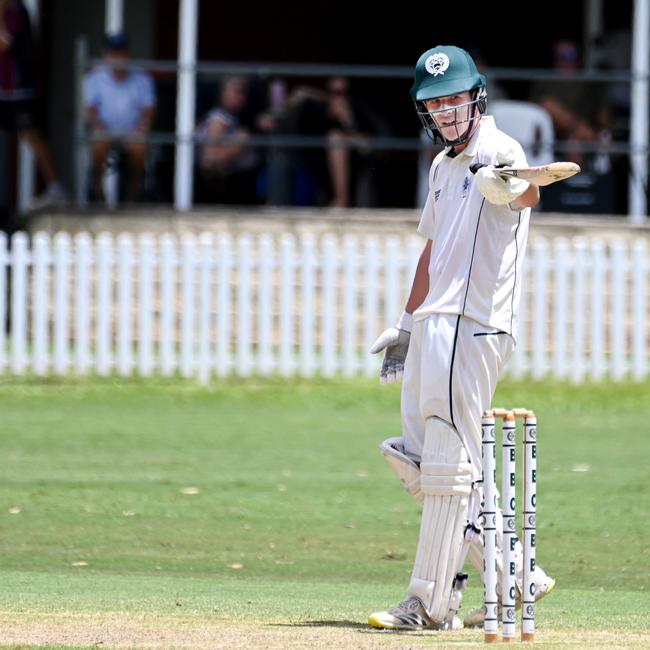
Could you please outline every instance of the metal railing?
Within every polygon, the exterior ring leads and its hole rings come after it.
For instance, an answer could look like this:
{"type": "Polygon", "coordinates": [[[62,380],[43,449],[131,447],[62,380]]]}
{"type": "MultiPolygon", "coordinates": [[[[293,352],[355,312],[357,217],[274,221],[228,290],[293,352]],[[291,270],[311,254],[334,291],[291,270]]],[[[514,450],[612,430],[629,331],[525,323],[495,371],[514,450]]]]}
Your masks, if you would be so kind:
{"type": "MultiPolygon", "coordinates": [[[[177,72],[189,70],[206,77],[237,74],[266,79],[274,78],[315,79],[339,75],[355,79],[410,80],[413,74],[412,66],[382,65],[273,63],[204,62],[191,66],[182,66],[174,61],[134,59],[127,62],[126,67],[144,69],[151,72],[177,72]]],[[[76,90],[75,141],[76,197],[78,206],[85,205],[86,199],[87,145],[94,139],[85,129],[83,99],[83,75],[92,66],[106,63],[99,59],[89,59],[84,38],[77,40],[75,68],[76,90]]],[[[584,71],[559,74],[554,69],[492,68],[485,71],[489,81],[504,81],[527,82],[542,80],[560,80],[567,83],[630,83],[638,79],[647,80],[648,76],[632,75],[629,70],[584,71]]],[[[570,151],[611,156],[649,155],[649,145],[632,147],[627,141],[587,142],[570,142],[556,139],[553,143],[538,143],[541,147],[551,145],[552,149],[559,154],[570,151]]],[[[252,147],[266,149],[290,149],[328,148],[329,138],[296,134],[253,134],[245,141],[252,147]]],[[[417,137],[369,136],[364,138],[364,146],[373,151],[395,151],[418,152],[430,150],[431,146],[417,137]]],[[[232,136],[212,137],[180,137],[170,132],[150,132],[145,139],[152,144],[169,145],[208,143],[227,143],[235,141],[232,136]]],[[[355,143],[343,141],[336,146],[355,147],[355,143]]],[[[133,140],[143,137],[136,135],[133,140]]]]}

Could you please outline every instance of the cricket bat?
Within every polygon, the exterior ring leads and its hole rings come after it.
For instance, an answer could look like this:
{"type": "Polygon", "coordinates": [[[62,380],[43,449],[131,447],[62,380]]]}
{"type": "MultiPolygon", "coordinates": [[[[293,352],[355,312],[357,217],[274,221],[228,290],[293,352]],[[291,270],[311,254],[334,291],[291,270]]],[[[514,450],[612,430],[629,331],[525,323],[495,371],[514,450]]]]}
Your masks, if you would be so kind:
{"type": "MultiPolygon", "coordinates": [[[[515,177],[523,179],[537,186],[546,186],[556,182],[564,180],[580,172],[581,168],[578,164],[571,162],[554,162],[546,165],[531,167],[495,167],[494,171],[506,180],[511,177],[515,177]]],[[[475,163],[470,166],[470,171],[474,174],[482,167],[488,166],[482,163],[475,163]]]]}

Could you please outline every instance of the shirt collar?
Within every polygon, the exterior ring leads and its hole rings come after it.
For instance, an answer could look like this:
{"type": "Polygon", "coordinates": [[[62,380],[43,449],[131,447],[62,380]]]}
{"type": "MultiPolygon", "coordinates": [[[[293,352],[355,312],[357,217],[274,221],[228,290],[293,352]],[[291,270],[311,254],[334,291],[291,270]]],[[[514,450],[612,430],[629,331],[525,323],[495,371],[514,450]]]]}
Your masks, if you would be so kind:
{"type": "MultiPolygon", "coordinates": [[[[497,129],[492,115],[483,115],[480,120],[479,125],[475,132],[471,137],[466,147],[459,155],[464,155],[469,157],[473,157],[476,155],[481,132],[497,129]]],[[[448,154],[452,147],[447,147],[444,154],[448,154]]]]}

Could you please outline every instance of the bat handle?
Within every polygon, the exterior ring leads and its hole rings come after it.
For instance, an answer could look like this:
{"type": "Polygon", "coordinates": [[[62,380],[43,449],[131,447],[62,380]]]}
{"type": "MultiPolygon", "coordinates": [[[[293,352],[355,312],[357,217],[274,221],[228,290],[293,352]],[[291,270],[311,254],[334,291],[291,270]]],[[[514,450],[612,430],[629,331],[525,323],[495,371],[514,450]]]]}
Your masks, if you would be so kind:
{"type": "Polygon", "coordinates": [[[476,162],[472,164],[471,164],[469,168],[471,173],[476,174],[479,169],[488,166],[484,163],[476,162]]]}

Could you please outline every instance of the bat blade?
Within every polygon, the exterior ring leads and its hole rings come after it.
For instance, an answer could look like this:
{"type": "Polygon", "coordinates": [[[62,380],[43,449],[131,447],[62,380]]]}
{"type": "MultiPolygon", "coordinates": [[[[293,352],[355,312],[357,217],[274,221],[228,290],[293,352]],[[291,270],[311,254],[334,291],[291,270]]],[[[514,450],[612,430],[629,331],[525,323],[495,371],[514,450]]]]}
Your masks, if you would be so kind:
{"type": "Polygon", "coordinates": [[[505,178],[514,177],[520,178],[538,186],[546,186],[569,178],[580,172],[581,168],[578,164],[571,162],[554,162],[546,165],[524,168],[515,168],[511,167],[497,168],[494,171],[505,178]]]}

